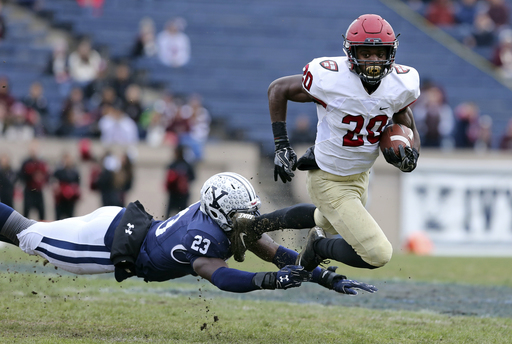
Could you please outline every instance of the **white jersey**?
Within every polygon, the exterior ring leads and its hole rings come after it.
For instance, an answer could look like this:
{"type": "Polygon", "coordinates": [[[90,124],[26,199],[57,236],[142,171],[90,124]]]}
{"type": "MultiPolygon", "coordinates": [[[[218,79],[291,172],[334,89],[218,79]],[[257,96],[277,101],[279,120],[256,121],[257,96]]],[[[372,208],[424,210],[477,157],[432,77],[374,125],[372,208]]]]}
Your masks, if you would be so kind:
{"type": "Polygon", "coordinates": [[[316,100],[318,120],[315,147],[316,162],[322,170],[336,175],[345,176],[364,172],[371,168],[379,154],[379,148],[380,132],[392,116],[412,103],[419,97],[419,75],[415,69],[407,66],[395,65],[390,74],[383,78],[378,88],[371,95],[365,90],[361,81],[357,75],[349,70],[349,64],[346,56],[316,58],[304,67],[303,80],[303,88],[316,100]]]}

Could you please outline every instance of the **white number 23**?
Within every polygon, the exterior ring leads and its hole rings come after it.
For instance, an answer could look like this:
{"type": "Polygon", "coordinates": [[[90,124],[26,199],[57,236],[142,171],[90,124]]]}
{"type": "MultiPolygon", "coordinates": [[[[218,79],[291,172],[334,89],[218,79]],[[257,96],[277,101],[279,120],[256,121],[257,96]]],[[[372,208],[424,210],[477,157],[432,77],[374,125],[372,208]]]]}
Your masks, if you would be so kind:
{"type": "Polygon", "coordinates": [[[199,235],[196,235],[193,242],[191,246],[192,249],[197,251],[202,254],[206,254],[210,245],[211,241],[210,240],[199,235]]]}

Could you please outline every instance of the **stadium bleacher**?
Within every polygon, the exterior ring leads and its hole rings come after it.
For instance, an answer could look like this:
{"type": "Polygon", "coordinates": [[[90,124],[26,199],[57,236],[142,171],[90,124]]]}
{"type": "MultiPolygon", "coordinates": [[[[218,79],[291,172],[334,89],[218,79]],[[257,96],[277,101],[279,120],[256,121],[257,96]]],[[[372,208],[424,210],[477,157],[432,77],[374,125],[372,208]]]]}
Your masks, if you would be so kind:
{"type": "MultiPolygon", "coordinates": [[[[275,79],[282,76],[301,73],[303,66],[315,57],[342,55],[342,35],[353,19],[369,10],[386,18],[400,35],[397,62],[415,67],[423,80],[430,80],[442,86],[447,95],[449,104],[453,107],[470,99],[478,104],[483,114],[489,114],[493,119],[494,136],[499,137],[509,118],[509,110],[512,106],[511,90],[481,69],[471,64],[431,37],[380,1],[370,0],[362,6],[356,2],[318,0],[314,2],[293,0],[246,2],[227,0],[213,2],[206,0],[154,0],[150,1],[130,0],[113,0],[105,2],[102,17],[93,17],[71,0],[44,1],[43,11],[55,26],[70,27],[74,35],[89,35],[96,45],[108,47],[111,58],[124,58],[129,56],[137,34],[139,20],[147,15],[154,20],[158,31],[162,30],[165,22],[173,17],[180,16],[187,20],[186,32],[191,39],[192,55],[188,65],[180,69],[165,68],[156,59],[140,58],[131,62],[135,70],[144,71],[149,83],[158,84],[183,94],[200,93],[214,118],[222,119],[229,131],[244,132],[245,139],[261,143],[264,153],[272,152],[273,147],[266,93],[268,85],[275,79]]],[[[27,85],[43,67],[39,62],[30,63],[30,56],[48,56],[50,49],[30,47],[31,36],[23,36],[23,22],[14,38],[8,38],[0,47],[8,68],[7,74],[13,77],[13,94],[26,93],[27,85]]],[[[312,118],[317,116],[313,104],[290,104],[288,122],[292,123],[299,113],[308,113],[312,118]]],[[[57,103],[58,96],[47,92],[47,96],[53,105],[57,103]]],[[[42,79],[49,84],[52,80],[42,79]]]]}

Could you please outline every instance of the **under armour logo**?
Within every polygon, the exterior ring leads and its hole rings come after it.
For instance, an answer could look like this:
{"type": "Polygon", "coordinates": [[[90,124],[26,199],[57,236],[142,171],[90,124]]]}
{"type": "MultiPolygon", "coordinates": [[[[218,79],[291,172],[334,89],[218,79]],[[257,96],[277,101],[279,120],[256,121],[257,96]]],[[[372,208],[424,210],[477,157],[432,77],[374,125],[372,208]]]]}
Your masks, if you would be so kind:
{"type": "Polygon", "coordinates": [[[128,223],[127,226],[128,228],[125,229],[125,233],[127,233],[129,235],[133,234],[132,233],[132,229],[134,229],[134,225],[130,223],[128,223]]]}
{"type": "Polygon", "coordinates": [[[280,276],[279,278],[281,283],[286,282],[284,281],[288,282],[289,280],[289,279],[288,275],[284,275],[286,276],[280,276]]]}

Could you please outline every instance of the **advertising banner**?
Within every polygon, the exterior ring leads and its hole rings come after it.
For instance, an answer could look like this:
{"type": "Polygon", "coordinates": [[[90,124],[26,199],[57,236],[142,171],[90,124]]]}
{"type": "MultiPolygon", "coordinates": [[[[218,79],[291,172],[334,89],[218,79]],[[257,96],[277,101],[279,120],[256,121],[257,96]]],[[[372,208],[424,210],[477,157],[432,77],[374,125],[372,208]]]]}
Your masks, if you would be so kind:
{"type": "Polygon", "coordinates": [[[414,232],[424,232],[433,243],[434,247],[433,254],[441,255],[488,256],[512,256],[512,163],[492,160],[468,161],[452,161],[440,159],[422,159],[415,171],[402,175],[401,194],[402,203],[401,214],[401,232],[402,240],[407,240],[414,232]]]}

